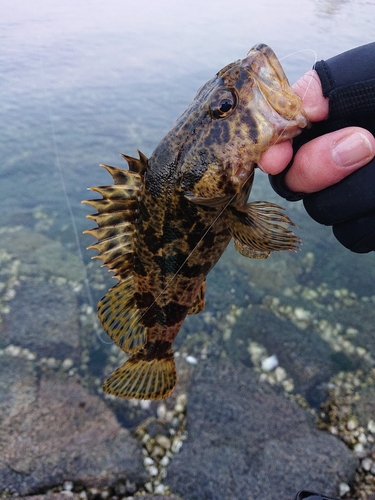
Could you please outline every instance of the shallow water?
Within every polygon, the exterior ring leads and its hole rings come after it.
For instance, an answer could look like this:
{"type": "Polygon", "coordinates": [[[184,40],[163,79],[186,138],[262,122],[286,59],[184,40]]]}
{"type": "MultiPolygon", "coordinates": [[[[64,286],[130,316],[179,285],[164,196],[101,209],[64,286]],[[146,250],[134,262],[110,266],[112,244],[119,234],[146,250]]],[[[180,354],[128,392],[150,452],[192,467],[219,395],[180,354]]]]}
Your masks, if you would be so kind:
{"type": "MultiPolygon", "coordinates": [[[[167,0],[57,2],[48,0],[33,2],[4,0],[0,7],[0,203],[2,260],[0,301],[3,325],[0,329],[0,348],[4,350],[10,342],[18,346],[17,339],[9,339],[7,332],[17,316],[12,301],[22,287],[23,280],[68,284],[75,287],[80,307],[93,307],[111,281],[98,262],[88,263],[93,252],[84,251],[93,239],[80,233],[92,225],[84,216],[91,211],[79,202],[87,196],[86,188],[111,182],[107,174],[97,166],[100,162],[121,166],[120,152],[135,156],[136,147],[149,156],[176,118],[187,106],[200,86],[227,63],[245,56],[250,47],[261,41],[270,45],[281,60],[291,83],[318,61],[374,39],[374,2],[359,0],[290,0],[286,2],[210,1],[191,0],[183,3],[167,0]]],[[[242,323],[226,329],[211,325],[228,315],[233,307],[244,310],[241,321],[250,324],[249,302],[269,304],[267,296],[309,311],[317,323],[323,319],[334,325],[341,321],[344,334],[349,327],[361,331],[352,343],[375,357],[375,342],[371,337],[373,325],[369,319],[374,306],[375,286],[374,255],[355,255],[340,247],[327,228],[320,227],[307,217],[301,205],[281,201],[299,228],[297,232],[303,242],[302,253],[273,255],[266,263],[250,262],[229,249],[209,278],[206,313],[207,337],[216,335],[233,361],[251,364],[229,338],[245,341],[242,323]],[[348,295],[353,299],[352,312],[339,315],[344,306],[340,300],[348,295]],[[320,289],[313,301],[310,293],[320,289]],[[322,283],[326,284],[326,296],[321,290],[322,283]]],[[[202,317],[188,318],[176,344],[198,355],[203,342],[196,334],[202,327],[202,317]]],[[[108,345],[99,342],[92,328],[92,347],[84,369],[102,378],[108,345]]],[[[258,173],[251,198],[281,202],[269,186],[266,176],[258,173]]],[[[352,356],[342,348],[335,359],[333,373],[358,366],[358,356],[352,356]]],[[[313,406],[321,403],[320,380],[306,388],[299,383],[299,390],[313,406]]],[[[287,353],[271,340],[266,341],[268,354],[277,354],[288,365],[287,353]]],[[[324,344],[328,355],[337,339],[334,335],[324,344]]],[[[306,344],[301,359],[315,349],[306,344]]],[[[25,343],[32,352],[36,344],[25,343]]],[[[306,337],[301,329],[301,346],[306,337]]],[[[254,333],[257,343],[263,340],[254,333]]]]}

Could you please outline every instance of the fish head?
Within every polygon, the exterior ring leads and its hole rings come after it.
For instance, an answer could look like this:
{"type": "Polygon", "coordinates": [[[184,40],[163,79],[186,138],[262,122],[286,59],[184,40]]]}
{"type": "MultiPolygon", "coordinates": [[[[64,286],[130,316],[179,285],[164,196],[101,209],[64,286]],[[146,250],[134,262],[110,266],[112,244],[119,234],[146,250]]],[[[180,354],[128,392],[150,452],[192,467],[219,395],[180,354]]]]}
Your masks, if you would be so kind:
{"type": "Polygon", "coordinates": [[[301,99],[294,93],[274,52],[267,45],[261,44],[251,48],[246,57],[226,66],[200,89],[191,105],[177,121],[174,127],[166,138],[174,151],[181,188],[190,194],[191,198],[223,199],[231,196],[247,198],[251,187],[255,165],[263,154],[271,145],[299,134],[302,128],[308,126],[309,122],[304,112],[301,99]]]}

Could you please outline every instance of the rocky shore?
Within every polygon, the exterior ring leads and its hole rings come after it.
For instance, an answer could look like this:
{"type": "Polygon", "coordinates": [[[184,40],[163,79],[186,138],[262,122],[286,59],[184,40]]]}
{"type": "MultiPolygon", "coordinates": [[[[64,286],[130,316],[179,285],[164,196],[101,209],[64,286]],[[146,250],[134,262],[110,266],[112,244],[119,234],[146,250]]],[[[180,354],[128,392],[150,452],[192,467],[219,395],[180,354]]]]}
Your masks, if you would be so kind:
{"type": "MultiPolygon", "coordinates": [[[[320,282],[316,257],[311,253],[298,258],[292,255],[272,257],[267,262],[247,261],[230,250],[209,276],[206,311],[187,320],[175,343],[179,377],[178,387],[170,399],[159,402],[122,401],[103,395],[100,386],[103,379],[125,356],[102,335],[85,290],[85,273],[77,256],[48,236],[20,227],[3,229],[0,242],[1,279],[0,298],[0,489],[3,498],[23,497],[35,500],[149,498],[184,500],[293,498],[299,489],[309,489],[328,495],[367,499],[375,492],[375,386],[374,295],[361,295],[361,290],[320,282]]],[[[109,282],[88,265],[95,302],[105,291],[109,282]]]]}

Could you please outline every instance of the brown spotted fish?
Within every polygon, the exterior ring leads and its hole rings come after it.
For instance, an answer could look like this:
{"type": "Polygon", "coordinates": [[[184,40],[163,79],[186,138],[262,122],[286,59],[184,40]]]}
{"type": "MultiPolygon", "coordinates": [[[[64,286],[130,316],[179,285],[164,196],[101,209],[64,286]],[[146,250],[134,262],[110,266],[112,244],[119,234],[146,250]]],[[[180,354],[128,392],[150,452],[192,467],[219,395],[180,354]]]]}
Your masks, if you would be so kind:
{"type": "Polygon", "coordinates": [[[261,44],[251,48],[246,58],[228,65],[202,87],[189,107],[178,119],[149,159],[139,152],[139,160],[122,154],[129,166],[129,170],[102,165],[113,177],[114,185],[90,188],[102,195],[101,199],[85,201],[97,210],[96,214],[87,216],[99,226],[86,232],[99,241],[90,247],[100,252],[97,256],[119,281],[98,303],[98,315],[104,329],[110,337],[130,358],[105,381],[103,387],[105,392],[124,398],[157,399],[168,397],[175,387],[177,379],[172,344],[186,316],[203,310],[207,274],[217,262],[232,238],[237,251],[247,257],[266,258],[271,251],[296,250],[299,240],[288,227],[292,223],[279,206],[265,202],[247,202],[253,180],[255,166],[264,151],[277,142],[295,137],[308,123],[300,99],[292,90],[281,66],[273,51],[267,45],[261,44]]]}

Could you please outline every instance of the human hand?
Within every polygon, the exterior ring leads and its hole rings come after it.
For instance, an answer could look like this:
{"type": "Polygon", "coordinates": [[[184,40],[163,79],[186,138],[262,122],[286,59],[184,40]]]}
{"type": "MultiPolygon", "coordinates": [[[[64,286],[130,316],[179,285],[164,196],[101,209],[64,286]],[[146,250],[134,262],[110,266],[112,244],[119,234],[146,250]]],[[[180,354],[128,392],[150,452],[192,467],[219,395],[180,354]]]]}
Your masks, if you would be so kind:
{"type": "Polygon", "coordinates": [[[354,252],[361,253],[375,251],[375,50],[375,42],[355,48],[324,61],[318,61],[314,66],[314,70],[307,73],[294,85],[294,90],[302,99],[306,113],[312,124],[311,129],[305,129],[292,142],[288,141],[272,146],[262,157],[259,163],[262,169],[269,174],[271,185],[279,195],[291,201],[302,199],[306,210],[313,219],[322,224],[332,226],[333,233],[340,243],[354,252]]]}
{"type": "MultiPolygon", "coordinates": [[[[292,165],[286,174],[284,180],[285,186],[291,191],[302,193],[312,193],[337,183],[350,174],[365,165],[375,157],[375,137],[367,130],[360,127],[346,127],[313,139],[302,146],[296,154],[292,165]]],[[[311,122],[318,122],[328,118],[328,98],[323,97],[321,82],[315,70],[311,70],[292,86],[294,90],[302,99],[305,111],[311,122]]],[[[265,172],[274,176],[284,170],[293,157],[292,141],[285,141],[273,146],[263,154],[258,166],[265,172]]]]}

